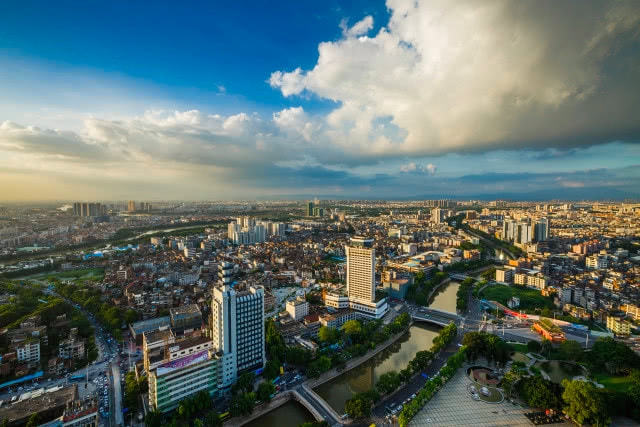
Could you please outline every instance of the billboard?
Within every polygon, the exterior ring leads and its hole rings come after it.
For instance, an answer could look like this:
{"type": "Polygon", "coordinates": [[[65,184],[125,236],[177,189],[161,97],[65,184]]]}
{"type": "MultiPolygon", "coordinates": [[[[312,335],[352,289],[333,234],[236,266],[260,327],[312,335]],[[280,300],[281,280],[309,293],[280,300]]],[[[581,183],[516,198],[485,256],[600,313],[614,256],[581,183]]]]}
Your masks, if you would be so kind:
{"type": "Polygon", "coordinates": [[[166,363],[161,365],[157,369],[157,374],[162,375],[170,372],[176,370],[181,369],[188,366],[192,364],[203,362],[209,359],[208,350],[204,350],[166,363]]]}

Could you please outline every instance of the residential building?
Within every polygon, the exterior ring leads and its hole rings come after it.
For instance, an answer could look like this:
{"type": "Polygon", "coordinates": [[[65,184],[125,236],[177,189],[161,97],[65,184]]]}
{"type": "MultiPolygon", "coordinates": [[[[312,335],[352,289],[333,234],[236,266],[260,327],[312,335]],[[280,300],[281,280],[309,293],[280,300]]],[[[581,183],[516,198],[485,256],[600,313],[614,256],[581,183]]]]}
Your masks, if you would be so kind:
{"type": "Polygon", "coordinates": [[[303,299],[298,298],[292,301],[286,301],[286,310],[289,314],[294,320],[299,321],[309,314],[309,303],[303,299]]]}
{"type": "Polygon", "coordinates": [[[17,360],[21,362],[25,362],[31,364],[36,364],[40,362],[40,341],[41,340],[29,337],[24,341],[14,347],[17,356],[17,360]]]}
{"type": "Polygon", "coordinates": [[[495,276],[495,280],[498,282],[505,283],[509,283],[513,282],[514,270],[508,269],[496,269],[495,276]]]}
{"type": "Polygon", "coordinates": [[[630,335],[631,331],[631,323],[625,320],[623,316],[615,316],[611,315],[607,316],[606,323],[607,329],[611,332],[618,336],[626,336],[630,335]]]}
{"type": "Polygon", "coordinates": [[[588,269],[606,269],[608,265],[608,260],[606,255],[602,254],[595,254],[585,258],[585,264],[588,269]]]}

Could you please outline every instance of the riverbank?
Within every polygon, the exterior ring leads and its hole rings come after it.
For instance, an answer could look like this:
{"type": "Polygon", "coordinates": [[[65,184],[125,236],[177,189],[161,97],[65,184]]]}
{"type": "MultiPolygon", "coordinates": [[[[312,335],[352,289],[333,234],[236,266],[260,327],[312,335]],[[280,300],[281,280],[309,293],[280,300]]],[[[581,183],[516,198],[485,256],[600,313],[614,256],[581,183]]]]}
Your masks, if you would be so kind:
{"type": "Polygon", "coordinates": [[[318,422],[325,419],[310,405],[294,390],[290,390],[278,395],[268,403],[257,406],[250,416],[240,416],[231,418],[224,422],[222,426],[237,426],[239,427],[248,424],[257,419],[275,410],[293,400],[299,402],[318,422]]]}
{"type": "Polygon", "coordinates": [[[408,332],[414,321],[410,321],[408,327],[404,330],[396,334],[364,355],[348,361],[342,369],[334,368],[322,374],[317,378],[307,380],[304,384],[313,389],[345,373],[372,358],[387,348],[408,332]]]}

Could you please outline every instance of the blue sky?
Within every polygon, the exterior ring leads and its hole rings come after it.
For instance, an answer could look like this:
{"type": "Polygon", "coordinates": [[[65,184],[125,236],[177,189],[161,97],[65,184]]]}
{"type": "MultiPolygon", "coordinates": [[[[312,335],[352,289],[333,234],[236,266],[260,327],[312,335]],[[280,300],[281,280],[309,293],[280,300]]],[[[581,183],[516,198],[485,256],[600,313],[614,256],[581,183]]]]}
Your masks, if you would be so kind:
{"type": "Polygon", "coordinates": [[[466,197],[567,197],[640,197],[640,87],[638,83],[640,6],[633,3],[583,2],[496,3],[390,0],[386,1],[263,2],[216,4],[209,2],[7,2],[0,4],[0,178],[7,184],[0,191],[0,199],[225,198],[326,196],[376,198],[435,196],[466,197]]]}

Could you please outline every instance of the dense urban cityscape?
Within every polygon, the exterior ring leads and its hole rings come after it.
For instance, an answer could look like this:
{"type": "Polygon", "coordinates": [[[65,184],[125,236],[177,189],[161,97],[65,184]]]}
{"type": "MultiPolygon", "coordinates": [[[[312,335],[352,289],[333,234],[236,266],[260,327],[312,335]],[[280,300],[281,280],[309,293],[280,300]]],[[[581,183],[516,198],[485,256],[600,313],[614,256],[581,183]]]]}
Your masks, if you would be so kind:
{"type": "Polygon", "coordinates": [[[478,421],[504,416],[506,425],[526,420],[598,422],[617,416],[635,417],[636,390],[640,387],[640,341],[638,337],[640,264],[640,204],[603,202],[513,202],[501,200],[350,201],[316,200],[301,202],[72,202],[61,204],[4,205],[1,211],[0,376],[0,417],[11,425],[36,425],[61,420],[62,425],[149,425],[174,424],[275,426],[285,417],[290,425],[325,422],[331,425],[402,425],[439,416],[445,425],[465,414],[463,409],[450,412],[432,406],[440,396],[455,401],[466,399],[476,404],[467,415],[478,421]],[[565,410],[580,403],[586,392],[598,409],[565,410]],[[510,409],[496,416],[485,402],[504,402],[510,409]],[[579,389],[575,398],[566,394],[571,388],[579,389]],[[456,390],[459,381],[469,385],[456,390]]]}
{"type": "Polygon", "coordinates": [[[0,427],[419,427],[640,426],[640,2],[624,0],[489,0],[155,1],[64,1],[0,1],[0,427]]]}

